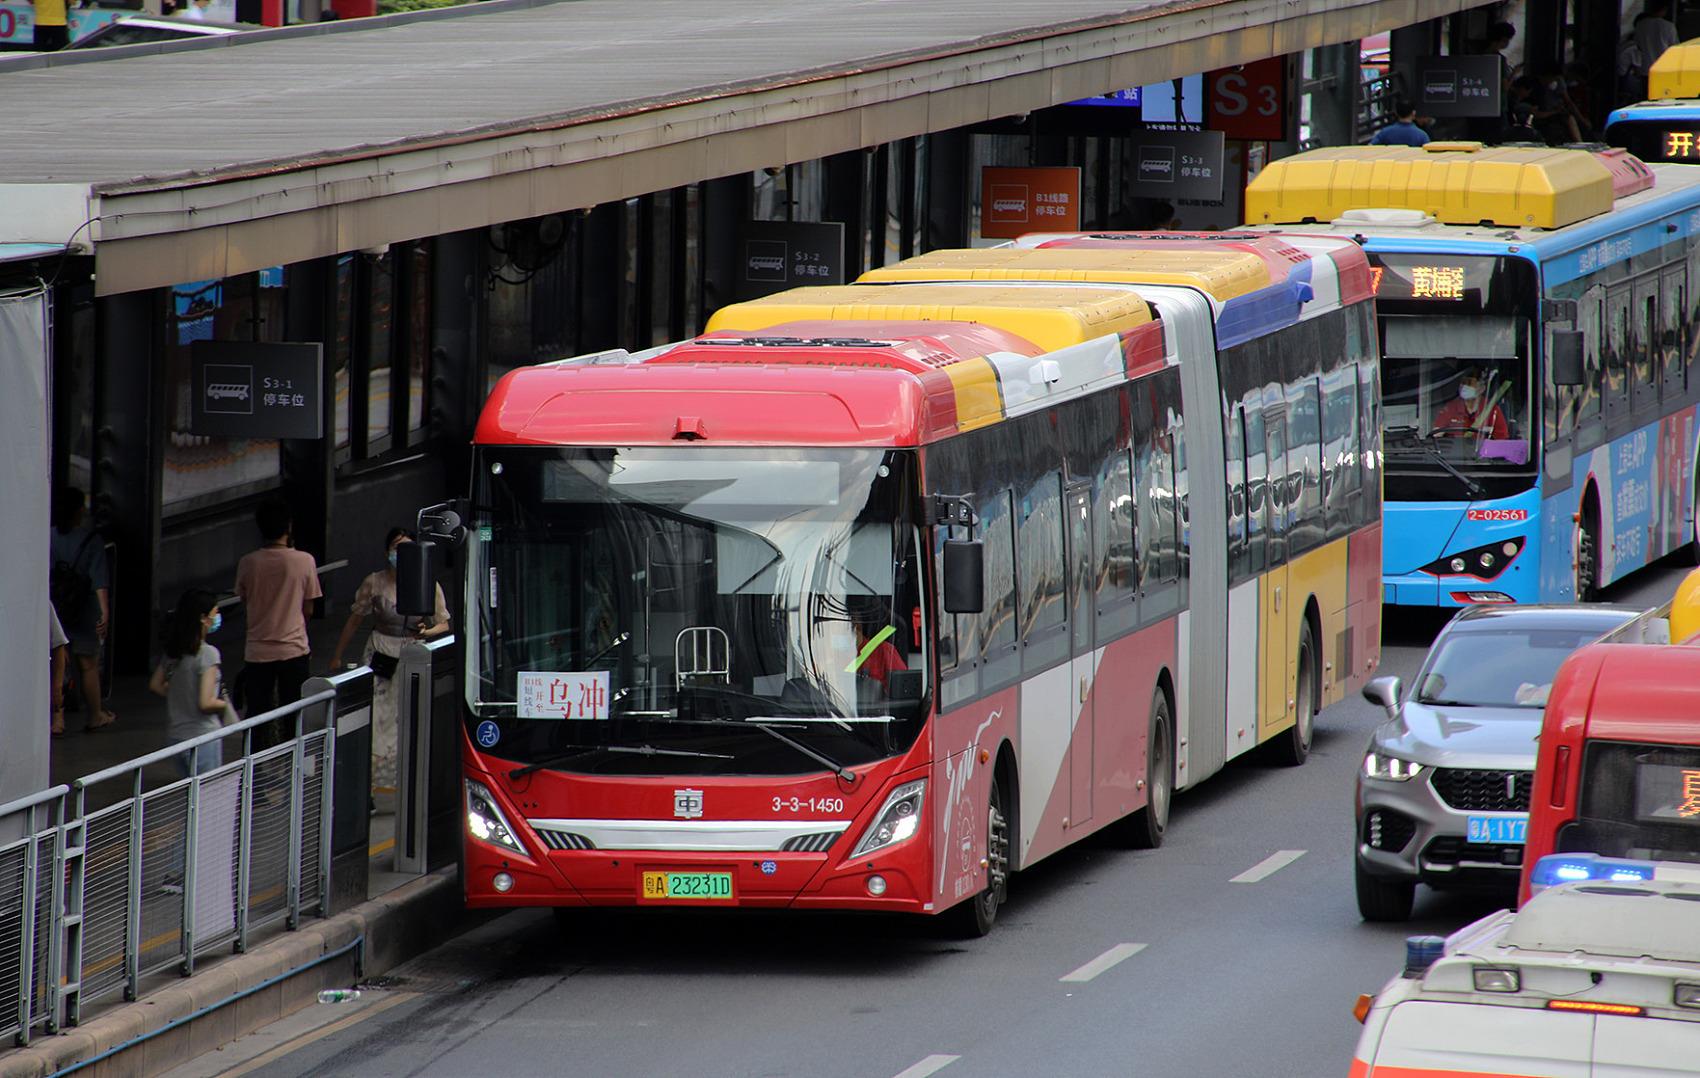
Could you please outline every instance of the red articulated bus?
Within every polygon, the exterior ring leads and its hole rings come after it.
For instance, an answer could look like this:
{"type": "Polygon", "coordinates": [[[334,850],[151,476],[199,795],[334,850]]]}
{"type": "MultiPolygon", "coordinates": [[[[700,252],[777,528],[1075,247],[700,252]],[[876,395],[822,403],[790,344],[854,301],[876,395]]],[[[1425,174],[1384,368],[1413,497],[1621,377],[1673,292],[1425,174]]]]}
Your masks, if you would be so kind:
{"type": "Polygon", "coordinates": [[[1111,824],[1142,846],[1161,842],[1171,795],[1255,747],[1292,764],[1305,759],[1317,710],[1360,688],[1379,658],[1380,502],[1375,338],[1361,251],[1348,243],[1279,277],[1252,253],[1224,249],[1219,259],[1249,261],[1226,300],[1175,268],[1158,284],[867,284],[797,290],[721,311],[702,337],[638,353],[610,352],[513,371],[494,390],[477,429],[466,557],[465,892],[472,907],[692,904],[952,913],[969,934],[989,930],[1012,872],[1111,824]]]}

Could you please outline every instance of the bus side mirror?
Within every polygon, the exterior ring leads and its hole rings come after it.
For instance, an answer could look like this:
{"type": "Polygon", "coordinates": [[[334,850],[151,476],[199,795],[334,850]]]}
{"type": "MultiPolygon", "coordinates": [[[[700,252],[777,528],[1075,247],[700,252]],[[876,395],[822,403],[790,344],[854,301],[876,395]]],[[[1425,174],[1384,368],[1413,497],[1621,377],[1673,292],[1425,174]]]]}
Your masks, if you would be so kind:
{"type": "Polygon", "coordinates": [[[1583,333],[1577,330],[1553,330],[1551,336],[1549,360],[1552,381],[1555,386],[1575,387],[1584,385],[1585,379],[1583,353],[1583,333]]]}
{"type": "Polygon", "coordinates": [[[943,605],[946,613],[959,614],[980,613],[984,607],[984,550],[981,540],[946,539],[943,545],[943,605]]]}
{"type": "Polygon", "coordinates": [[[432,570],[436,543],[422,538],[416,541],[400,543],[396,548],[396,613],[406,616],[429,617],[436,613],[435,594],[436,590],[432,570]]]}

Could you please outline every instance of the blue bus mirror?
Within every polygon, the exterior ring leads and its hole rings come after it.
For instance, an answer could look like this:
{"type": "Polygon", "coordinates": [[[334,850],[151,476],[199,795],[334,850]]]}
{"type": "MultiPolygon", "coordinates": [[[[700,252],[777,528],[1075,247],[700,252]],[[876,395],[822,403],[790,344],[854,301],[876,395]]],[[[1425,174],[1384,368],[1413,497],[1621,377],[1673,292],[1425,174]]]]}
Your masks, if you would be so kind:
{"type": "Polygon", "coordinates": [[[1583,385],[1585,381],[1583,352],[1584,348],[1583,332],[1575,330],[1553,330],[1551,334],[1548,362],[1552,383],[1556,386],[1574,387],[1583,385]]]}

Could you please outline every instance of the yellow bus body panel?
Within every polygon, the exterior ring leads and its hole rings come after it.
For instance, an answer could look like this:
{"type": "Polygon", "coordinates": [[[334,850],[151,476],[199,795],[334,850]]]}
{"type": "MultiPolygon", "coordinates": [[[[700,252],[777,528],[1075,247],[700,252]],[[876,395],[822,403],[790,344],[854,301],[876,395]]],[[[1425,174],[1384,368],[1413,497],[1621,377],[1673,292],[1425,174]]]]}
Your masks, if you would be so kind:
{"type": "Polygon", "coordinates": [[[1700,38],[1668,48],[1655,62],[1649,72],[1648,95],[1650,99],[1690,99],[1700,97],[1700,38]]]}
{"type": "Polygon", "coordinates": [[[1003,417],[1002,398],[996,371],[987,359],[981,357],[948,364],[942,369],[954,385],[958,431],[965,432],[996,423],[1003,417]]]}
{"type": "Polygon", "coordinates": [[[1475,143],[1430,144],[1426,147],[1356,146],[1318,149],[1272,162],[1246,187],[1245,218],[1252,223],[1332,222],[1351,210],[1391,208],[1424,211],[1444,223],[1476,225],[1484,222],[1507,227],[1557,228],[1611,211],[1614,194],[1612,172],[1591,152],[1583,150],[1504,147],[1481,148],[1475,143]]]}
{"type": "Polygon", "coordinates": [[[1193,286],[1222,302],[1269,286],[1272,280],[1264,260],[1246,251],[1189,249],[1172,246],[1145,248],[1002,248],[934,251],[862,274],[857,283],[882,283],[966,280],[979,281],[1013,280],[1193,286]]]}
{"type": "Polygon", "coordinates": [[[954,321],[986,324],[1016,335],[1049,352],[1112,334],[1121,334],[1152,321],[1149,305],[1133,291],[1114,289],[974,286],[967,285],[918,284],[897,286],[865,285],[805,287],[722,308],[710,320],[706,331],[757,331],[787,322],[827,320],[954,321]]]}

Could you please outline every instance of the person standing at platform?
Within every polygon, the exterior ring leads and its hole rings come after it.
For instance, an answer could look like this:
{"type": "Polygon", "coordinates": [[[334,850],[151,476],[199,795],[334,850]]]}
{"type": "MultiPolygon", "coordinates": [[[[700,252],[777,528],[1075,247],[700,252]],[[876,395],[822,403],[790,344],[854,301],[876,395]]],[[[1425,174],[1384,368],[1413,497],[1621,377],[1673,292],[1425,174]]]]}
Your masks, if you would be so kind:
{"type": "Polygon", "coordinates": [[[50,543],[50,596],[69,641],[89,732],[111,726],[117,716],[105,708],[100,659],[108,633],[111,606],[109,571],[104,538],[85,522],[86,499],[83,491],[74,487],[61,487],[55,495],[50,543]]]}
{"type": "MultiPolygon", "coordinates": [[[[255,512],[262,543],[261,547],[244,556],[237,566],[235,591],[246,607],[247,631],[240,693],[248,718],[299,700],[302,684],[311,674],[307,623],[313,604],[322,594],[315,561],[310,553],[292,549],[292,513],[285,502],[274,498],[263,503],[255,512]]],[[[265,736],[273,745],[285,739],[286,724],[278,723],[265,736]]]]}
{"type": "Polygon", "coordinates": [[[397,612],[397,548],[415,541],[413,532],[401,527],[392,527],[384,539],[387,566],[366,576],[360,585],[332,658],[332,673],[341,669],[344,655],[363,622],[371,619],[374,626],[364,653],[364,662],[373,669],[372,740],[372,794],[394,795],[397,787],[398,723],[398,702],[394,676],[402,649],[411,640],[428,640],[448,631],[450,622],[442,585],[436,585],[434,614],[429,618],[403,616],[397,612]]]}

